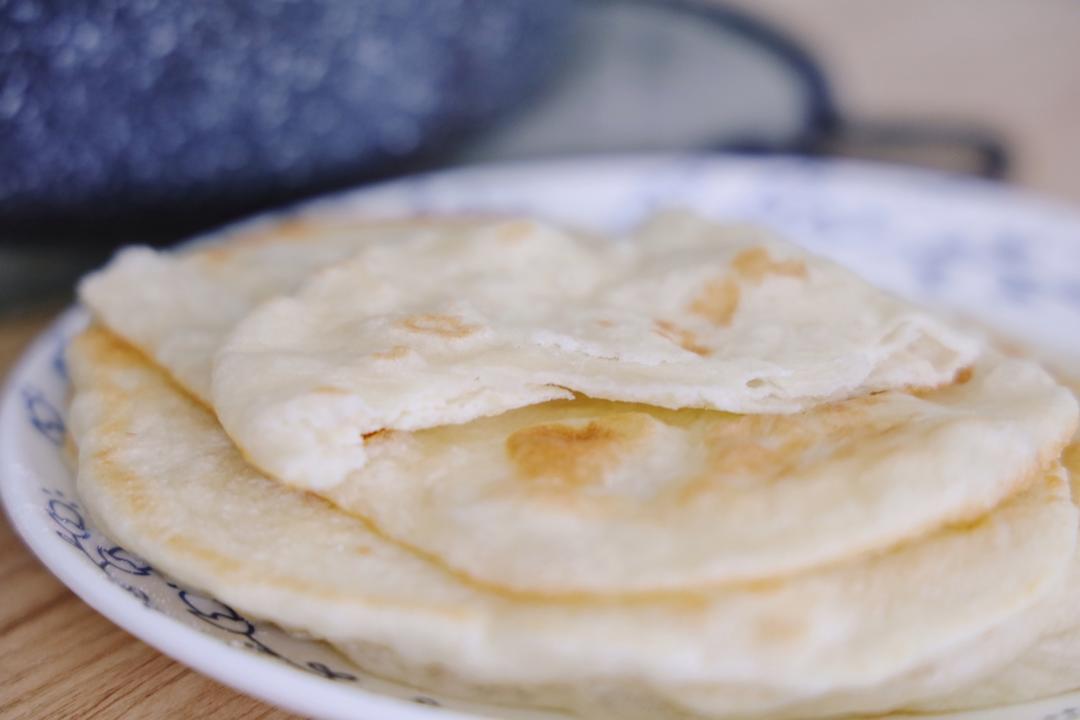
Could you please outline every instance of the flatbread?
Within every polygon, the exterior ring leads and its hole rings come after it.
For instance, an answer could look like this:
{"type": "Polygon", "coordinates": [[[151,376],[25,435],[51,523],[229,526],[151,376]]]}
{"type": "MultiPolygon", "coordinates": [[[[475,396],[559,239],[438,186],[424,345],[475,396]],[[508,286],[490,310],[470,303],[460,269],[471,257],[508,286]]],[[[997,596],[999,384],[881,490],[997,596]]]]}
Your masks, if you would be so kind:
{"type": "Polygon", "coordinates": [[[1075,549],[1077,514],[1060,471],[1049,473],[978,522],[946,528],[886,553],[783,580],[709,592],[615,601],[525,601],[477,588],[372,533],[365,526],[309,494],[289,490],[247,466],[209,412],[182,393],[143,358],[101,330],[92,329],[74,341],[69,356],[76,392],[70,420],[79,450],[79,495],[113,538],[169,574],[247,612],[334,642],[362,665],[393,673],[405,681],[436,678],[443,687],[499,689],[523,703],[549,705],[552,698],[598,717],[633,717],[633,708],[617,707],[619,696],[649,700],[646,717],[691,717],[670,705],[671,688],[714,683],[735,687],[765,686],[800,694],[874,683],[916,667],[1033,606],[1058,586],[1075,549]]]}
{"type": "MultiPolygon", "coordinates": [[[[1080,554],[1074,553],[1068,570],[1057,588],[1033,606],[914,669],[869,685],[841,687],[819,694],[800,697],[765,687],[752,691],[727,687],[705,686],[681,687],[670,695],[671,702],[682,710],[696,714],[781,720],[887,713],[900,709],[905,713],[938,713],[1007,705],[1049,696],[1080,687],[1080,554]]],[[[1071,468],[1071,492],[1075,504],[1080,497],[1080,476],[1075,462],[1071,468]]],[[[1080,451],[1080,445],[1073,445],[1073,452],[1080,451]]]]}
{"type": "MultiPolygon", "coordinates": [[[[1026,613],[1031,623],[1040,623],[1044,628],[1038,641],[1007,663],[1002,663],[996,672],[935,699],[920,704],[919,708],[929,711],[943,711],[974,707],[986,707],[1015,703],[1056,694],[1080,688],[1080,552],[1074,559],[1063,588],[1026,613]]],[[[1080,498],[1080,434],[1063,453],[1063,464],[1073,479],[1072,489],[1074,500],[1080,498]]],[[[1080,393],[1080,383],[1073,379],[1069,382],[1074,391],[1080,393]]]]}
{"type": "MultiPolygon", "coordinates": [[[[1059,588],[1032,607],[924,665],[887,681],[862,687],[845,688],[802,699],[760,688],[753,698],[753,718],[762,713],[775,720],[864,713],[884,713],[899,707],[918,713],[937,713],[1004,706],[1080,689],[1080,554],[1076,551],[1059,588]]],[[[681,688],[671,700],[682,709],[704,715],[733,709],[732,701],[746,695],[733,695],[728,688],[681,688]]],[[[1063,470],[1069,474],[1073,503],[1080,503],[1080,432],[1062,453],[1063,470]]],[[[1055,373],[1058,381],[1080,396],[1080,381],[1064,373],[1055,373]]],[[[1040,355],[1034,349],[1018,347],[1010,353],[1015,357],[1031,358],[1040,355]]]]}
{"type": "Polygon", "coordinates": [[[1057,458],[1076,426],[1077,405],[1072,395],[1032,362],[987,355],[962,383],[928,393],[884,392],[822,406],[794,415],[740,415],[698,410],[671,411],[651,406],[579,398],[534,405],[490,418],[413,432],[385,431],[366,439],[367,463],[341,483],[316,491],[343,509],[371,522],[385,535],[429,555],[474,580],[506,590],[547,595],[627,593],[699,586],[774,577],[888,546],[946,523],[983,514],[1057,458]]]}
{"type": "Polygon", "coordinates": [[[86,277],[79,285],[79,297],[101,321],[168,370],[187,390],[209,405],[212,357],[233,326],[261,301],[292,290],[313,271],[344,259],[364,245],[376,241],[394,242],[400,239],[432,232],[448,232],[491,221],[464,217],[423,217],[383,221],[324,213],[312,216],[298,216],[246,225],[222,234],[216,242],[193,245],[180,252],[165,252],[138,246],[122,249],[105,268],[86,277]]]}
{"type": "Polygon", "coordinates": [[[698,407],[743,413],[795,412],[826,402],[899,387],[932,387],[947,383],[975,359],[980,346],[930,315],[872,287],[845,269],[752,227],[718,225],[688,214],[672,213],[653,219],[631,243],[594,242],[534,221],[505,222],[458,236],[432,234],[401,242],[370,245],[311,279],[297,294],[264,303],[236,326],[214,361],[213,404],[227,431],[255,464],[292,486],[324,489],[341,483],[368,460],[366,437],[386,429],[414,430],[462,422],[578,392],[590,397],[674,408],[698,407]]]}

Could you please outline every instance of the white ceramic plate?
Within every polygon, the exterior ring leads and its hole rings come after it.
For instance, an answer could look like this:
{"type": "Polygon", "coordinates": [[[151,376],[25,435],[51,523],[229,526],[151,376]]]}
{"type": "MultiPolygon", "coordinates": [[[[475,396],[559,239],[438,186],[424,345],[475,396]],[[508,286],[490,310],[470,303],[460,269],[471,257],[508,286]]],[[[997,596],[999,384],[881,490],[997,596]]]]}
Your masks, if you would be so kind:
{"type": "MultiPolygon", "coordinates": [[[[1080,358],[1080,214],[994,185],[935,174],[845,162],[689,156],[549,162],[462,170],[411,178],[306,204],[296,211],[390,215],[422,212],[509,211],[540,215],[609,230],[626,227],[660,206],[682,205],[719,218],[737,218],[773,225],[802,244],[845,263],[876,283],[912,298],[966,313],[1064,358],[1080,358]]],[[[469,718],[555,719],[565,716],[456,702],[371,678],[320,644],[288,636],[271,626],[251,621],[220,602],[184,588],[116,545],[92,527],[75,494],[72,474],[63,460],[66,378],[61,352],[67,339],[85,323],[85,313],[73,309],[37,340],[11,375],[0,408],[0,491],[14,527],[52,572],[93,607],[138,637],[180,661],[239,690],[308,716],[357,720],[401,720],[469,718]]],[[[972,720],[1067,720],[1080,718],[1080,692],[1021,706],[950,716],[972,720]]]]}

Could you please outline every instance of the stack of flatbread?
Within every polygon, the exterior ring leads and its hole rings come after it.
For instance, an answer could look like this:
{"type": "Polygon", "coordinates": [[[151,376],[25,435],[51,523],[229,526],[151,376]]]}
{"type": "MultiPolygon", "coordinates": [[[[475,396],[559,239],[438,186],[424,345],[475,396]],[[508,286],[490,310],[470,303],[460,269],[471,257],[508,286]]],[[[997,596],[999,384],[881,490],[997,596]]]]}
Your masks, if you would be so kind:
{"type": "Polygon", "coordinates": [[[1018,701],[1080,687],[1080,564],[1070,470],[1080,474],[1075,395],[1033,361],[1003,354],[923,310],[877,290],[845,269],[756,228],[718,225],[686,213],[668,212],[621,238],[608,239],[528,220],[469,217],[372,222],[317,217],[265,225],[175,253],[129,248],[79,287],[97,321],[70,345],[79,492],[111,537],[173,576],[256,616],[325,640],[369,672],[448,695],[568,711],[589,718],[804,718],[978,707],[1018,701]]]}

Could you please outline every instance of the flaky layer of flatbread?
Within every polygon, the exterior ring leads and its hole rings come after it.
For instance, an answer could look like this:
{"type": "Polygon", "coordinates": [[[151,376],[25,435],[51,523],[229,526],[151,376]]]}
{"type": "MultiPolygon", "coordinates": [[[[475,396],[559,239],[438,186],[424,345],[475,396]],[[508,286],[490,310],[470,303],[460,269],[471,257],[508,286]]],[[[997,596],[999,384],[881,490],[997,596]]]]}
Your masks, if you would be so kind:
{"type": "Polygon", "coordinates": [[[581,399],[540,404],[469,423],[413,432],[386,432],[368,439],[369,462],[342,483],[318,492],[342,508],[374,523],[385,535],[419,549],[476,580],[518,592],[611,594],[703,586],[737,580],[766,579],[889,546],[942,525],[983,514],[1056,459],[1076,426],[1076,403],[1070,392],[1032,362],[989,355],[961,383],[928,393],[884,392],[822,406],[792,415],[736,415],[581,399]]]}
{"type": "Polygon", "coordinates": [[[232,230],[213,243],[193,246],[182,252],[163,252],[144,247],[125,248],[103,269],[86,277],[79,285],[79,297],[101,321],[163,367],[191,393],[209,406],[212,358],[233,327],[259,303],[280,294],[291,292],[314,271],[345,259],[370,242],[394,242],[431,233],[451,233],[491,222],[462,216],[416,218],[382,221],[324,214],[268,221],[232,230]]]}
{"type": "Polygon", "coordinates": [[[328,488],[340,483],[368,460],[366,437],[383,430],[413,430],[458,423],[577,393],[596,398],[672,408],[696,407],[744,413],[795,412],[826,402],[894,388],[941,386],[974,360],[979,346],[932,316],[874,288],[842,268],[754,228],[718,225],[690,215],[674,213],[657,217],[628,242],[597,242],[532,221],[505,222],[463,233],[430,234],[401,242],[371,244],[308,281],[299,292],[264,303],[235,327],[214,361],[213,404],[226,430],[259,467],[288,483],[305,488],[328,488]]]}

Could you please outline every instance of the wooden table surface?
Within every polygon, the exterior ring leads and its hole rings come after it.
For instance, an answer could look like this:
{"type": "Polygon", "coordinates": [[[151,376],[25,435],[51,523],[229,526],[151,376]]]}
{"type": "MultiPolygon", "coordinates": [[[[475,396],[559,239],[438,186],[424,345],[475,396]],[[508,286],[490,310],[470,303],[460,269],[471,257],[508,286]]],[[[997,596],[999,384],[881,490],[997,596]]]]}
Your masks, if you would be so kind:
{"type": "MultiPolygon", "coordinates": [[[[176,663],[105,619],[55,579],[21,542],[5,517],[0,516],[0,717],[5,720],[86,718],[117,719],[160,718],[221,718],[227,720],[282,720],[295,717],[223,686],[176,663]]],[[[0,377],[4,377],[22,349],[55,313],[39,311],[21,317],[0,319],[0,377]]]]}

